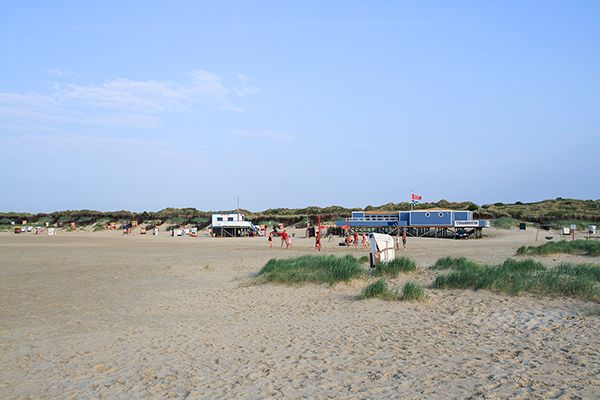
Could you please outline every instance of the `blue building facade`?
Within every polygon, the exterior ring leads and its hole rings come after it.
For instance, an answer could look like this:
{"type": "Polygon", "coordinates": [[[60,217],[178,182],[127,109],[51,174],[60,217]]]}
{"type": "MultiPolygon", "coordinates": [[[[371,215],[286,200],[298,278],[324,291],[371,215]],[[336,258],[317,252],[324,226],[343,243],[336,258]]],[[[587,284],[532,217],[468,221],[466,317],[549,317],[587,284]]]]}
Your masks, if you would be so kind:
{"type": "Polygon", "coordinates": [[[347,226],[351,228],[378,228],[391,227],[395,228],[399,227],[414,228],[482,228],[489,227],[489,221],[483,220],[473,220],[473,211],[437,210],[411,210],[413,211],[377,212],[354,211],[349,219],[336,221],[337,227],[342,227],[347,226]]]}

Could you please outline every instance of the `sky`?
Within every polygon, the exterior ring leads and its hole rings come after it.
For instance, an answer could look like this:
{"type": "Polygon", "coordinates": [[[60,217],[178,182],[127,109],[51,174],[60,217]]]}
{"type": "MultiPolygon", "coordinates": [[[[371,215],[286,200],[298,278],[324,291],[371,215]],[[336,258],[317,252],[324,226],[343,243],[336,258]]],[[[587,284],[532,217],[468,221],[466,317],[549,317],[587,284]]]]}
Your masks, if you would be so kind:
{"type": "Polygon", "coordinates": [[[359,1],[253,2],[149,1],[55,2],[21,1],[0,5],[0,211],[46,212],[71,209],[154,211],[169,207],[193,207],[204,210],[222,210],[240,207],[256,211],[268,208],[340,205],[354,208],[409,200],[411,189],[426,201],[523,202],[560,197],[600,199],[600,1],[509,1],[469,2],[359,1]]]}

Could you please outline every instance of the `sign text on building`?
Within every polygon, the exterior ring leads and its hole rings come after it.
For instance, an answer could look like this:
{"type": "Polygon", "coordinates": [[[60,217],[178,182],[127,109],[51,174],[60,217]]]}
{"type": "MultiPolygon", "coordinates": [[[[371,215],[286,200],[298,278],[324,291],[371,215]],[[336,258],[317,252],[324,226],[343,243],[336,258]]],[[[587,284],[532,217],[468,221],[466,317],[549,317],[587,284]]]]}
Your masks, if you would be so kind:
{"type": "Polygon", "coordinates": [[[454,221],[454,226],[457,227],[479,227],[479,220],[458,220],[454,221]]]}

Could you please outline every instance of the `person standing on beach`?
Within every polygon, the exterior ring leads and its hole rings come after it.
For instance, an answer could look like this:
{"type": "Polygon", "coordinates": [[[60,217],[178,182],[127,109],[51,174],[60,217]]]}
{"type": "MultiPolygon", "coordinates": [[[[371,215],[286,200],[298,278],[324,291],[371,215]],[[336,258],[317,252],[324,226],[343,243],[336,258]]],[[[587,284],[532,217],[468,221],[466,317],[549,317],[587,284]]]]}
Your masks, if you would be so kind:
{"type": "Polygon", "coordinates": [[[316,250],[320,252],[321,250],[321,236],[319,232],[316,236],[315,242],[315,246],[316,250]]]}
{"type": "Polygon", "coordinates": [[[286,239],[286,249],[288,249],[292,247],[292,235],[288,235],[286,239]]]}
{"type": "Polygon", "coordinates": [[[288,235],[286,230],[285,230],[280,234],[281,238],[281,248],[283,248],[284,244],[287,244],[287,239],[288,235]]]}
{"type": "Polygon", "coordinates": [[[273,240],[273,232],[270,232],[268,238],[268,244],[270,250],[272,248],[273,240]]]}
{"type": "Polygon", "coordinates": [[[366,235],[363,231],[362,236],[362,242],[363,246],[365,249],[369,249],[369,246],[366,235]]]}
{"type": "Polygon", "coordinates": [[[403,249],[406,250],[406,244],[407,240],[406,229],[403,229],[402,240],[403,245],[403,249]]]}
{"type": "Polygon", "coordinates": [[[355,230],[354,233],[354,244],[355,248],[359,248],[358,247],[359,238],[358,231],[355,230]]]}

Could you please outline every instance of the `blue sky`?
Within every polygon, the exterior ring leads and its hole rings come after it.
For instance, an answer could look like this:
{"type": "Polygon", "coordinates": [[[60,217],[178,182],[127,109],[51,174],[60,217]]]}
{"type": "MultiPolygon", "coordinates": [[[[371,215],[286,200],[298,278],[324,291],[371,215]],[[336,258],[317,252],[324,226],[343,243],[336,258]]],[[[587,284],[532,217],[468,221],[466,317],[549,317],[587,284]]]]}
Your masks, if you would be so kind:
{"type": "Polygon", "coordinates": [[[478,203],[528,201],[559,197],[600,199],[600,1],[431,2],[150,2],[20,2],[5,3],[0,14],[0,174],[2,189],[0,210],[34,212],[84,208],[104,210],[157,210],[167,207],[193,207],[212,210],[235,208],[238,194],[242,208],[253,209],[335,204],[356,207],[408,200],[412,188],[426,200],[470,200],[478,203]]]}

